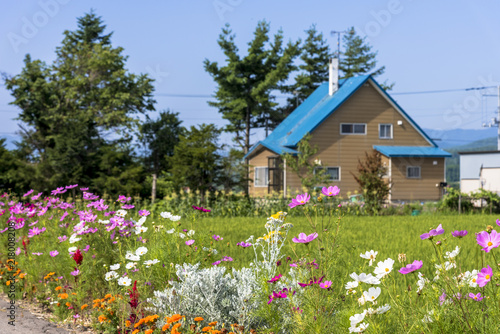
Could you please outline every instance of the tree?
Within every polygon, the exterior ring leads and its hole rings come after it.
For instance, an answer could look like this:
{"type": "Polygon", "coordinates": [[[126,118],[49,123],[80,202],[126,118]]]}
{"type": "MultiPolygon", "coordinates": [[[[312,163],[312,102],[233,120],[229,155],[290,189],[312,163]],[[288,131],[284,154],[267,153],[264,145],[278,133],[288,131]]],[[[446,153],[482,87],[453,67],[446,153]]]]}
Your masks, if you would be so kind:
{"type": "Polygon", "coordinates": [[[243,160],[244,155],[242,151],[233,148],[229,150],[228,155],[220,157],[220,167],[219,174],[217,181],[218,186],[223,188],[225,192],[234,191],[245,191],[248,184],[247,168],[248,168],[247,164],[243,160]]]}
{"type": "Polygon", "coordinates": [[[252,129],[258,127],[269,127],[269,123],[279,114],[273,93],[280,85],[286,81],[291,71],[295,69],[293,61],[299,52],[299,42],[294,43],[290,42],[284,47],[283,42],[283,34],[280,30],[274,37],[274,41],[269,44],[269,24],[264,21],[258,23],[254,35],[254,39],[248,43],[248,54],[242,58],[238,53],[238,49],[235,43],[235,36],[227,25],[222,30],[218,42],[226,58],[225,66],[219,66],[217,62],[211,62],[207,58],[204,62],[205,70],[212,76],[217,85],[215,96],[216,102],[210,101],[209,105],[218,108],[224,119],[228,120],[229,124],[225,130],[235,134],[234,140],[246,155],[251,147],[250,136],[252,129]]]}
{"type": "Polygon", "coordinates": [[[201,200],[204,201],[205,192],[209,190],[215,189],[217,177],[219,170],[218,161],[220,157],[218,151],[222,148],[217,143],[221,131],[212,124],[201,124],[198,128],[191,126],[190,130],[186,130],[180,135],[179,143],[175,146],[173,156],[168,159],[172,180],[178,189],[187,185],[191,191],[199,191],[201,196],[201,200]]]}
{"type": "MultiPolygon", "coordinates": [[[[38,60],[32,60],[29,54],[25,59],[25,65],[21,73],[13,77],[5,77],[5,83],[15,100],[11,103],[22,109],[17,119],[21,122],[22,140],[20,144],[28,161],[36,166],[38,176],[37,189],[48,189],[67,184],[79,183],[90,185],[102,174],[102,161],[114,159],[103,154],[114,155],[114,151],[130,155],[125,161],[131,161],[135,159],[133,151],[129,149],[133,133],[137,128],[138,120],[133,116],[154,110],[152,95],[153,89],[152,80],[145,75],[130,74],[125,67],[127,57],[122,55],[123,49],[112,47],[111,42],[112,33],[104,34],[105,27],[100,17],[91,12],[78,19],[78,29],[74,31],[65,31],[62,45],[56,49],[56,60],[50,65],[38,60]]],[[[128,164],[121,167],[128,168],[128,164]]]]}
{"type": "Polygon", "coordinates": [[[319,159],[311,160],[318,153],[318,147],[310,144],[311,135],[307,134],[298,144],[297,147],[298,155],[294,156],[288,153],[282,155],[283,160],[286,160],[286,167],[292,170],[297,175],[301,182],[302,187],[308,189],[326,184],[328,181],[329,177],[324,168],[321,168],[321,164],[319,159]]]}
{"type": "MultiPolygon", "coordinates": [[[[339,65],[339,68],[342,73],[341,78],[349,78],[358,75],[370,74],[375,77],[383,74],[385,70],[385,65],[375,70],[377,63],[376,57],[378,52],[372,52],[372,46],[366,42],[366,38],[362,38],[356,34],[355,30],[352,26],[343,38],[344,45],[344,50],[341,54],[339,65]]],[[[393,83],[389,85],[384,82],[383,87],[384,89],[389,90],[395,85],[393,83]]]]}
{"type": "Polygon", "coordinates": [[[296,95],[288,101],[289,105],[296,107],[301,103],[315,90],[323,83],[329,80],[329,61],[332,56],[329,46],[322,33],[318,33],[315,24],[305,31],[308,35],[301,48],[300,60],[303,62],[298,66],[299,70],[299,74],[295,78],[295,83],[286,92],[296,95]]]}
{"type": "Polygon", "coordinates": [[[147,172],[152,173],[152,193],[151,191],[152,202],[154,202],[156,195],[156,185],[157,177],[164,175],[170,168],[167,157],[171,157],[174,153],[174,148],[179,141],[179,137],[182,131],[181,122],[178,117],[179,114],[168,111],[161,111],[158,118],[154,120],[146,116],[146,121],[140,125],[140,140],[145,150],[143,157],[145,167],[147,172]]]}
{"type": "Polygon", "coordinates": [[[391,186],[384,178],[387,172],[387,168],[383,166],[381,153],[373,149],[371,153],[365,152],[365,161],[358,160],[358,176],[351,172],[351,173],[359,185],[364,197],[366,211],[372,213],[377,213],[381,208],[382,203],[387,199],[391,186]]]}

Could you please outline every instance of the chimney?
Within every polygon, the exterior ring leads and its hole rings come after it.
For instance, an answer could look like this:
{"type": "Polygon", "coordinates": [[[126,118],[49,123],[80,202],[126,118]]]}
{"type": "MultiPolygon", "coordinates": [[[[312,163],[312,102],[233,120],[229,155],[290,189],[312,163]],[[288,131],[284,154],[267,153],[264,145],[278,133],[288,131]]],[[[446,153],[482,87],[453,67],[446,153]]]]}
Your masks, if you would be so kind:
{"type": "Polygon", "coordinates": [[[339,68],[339,59],[337,58],[332,58],[330,59],[329,68],[329,94],[330,96],[334,94],[338,89],[339,88],[338,84],[339,68]]]}

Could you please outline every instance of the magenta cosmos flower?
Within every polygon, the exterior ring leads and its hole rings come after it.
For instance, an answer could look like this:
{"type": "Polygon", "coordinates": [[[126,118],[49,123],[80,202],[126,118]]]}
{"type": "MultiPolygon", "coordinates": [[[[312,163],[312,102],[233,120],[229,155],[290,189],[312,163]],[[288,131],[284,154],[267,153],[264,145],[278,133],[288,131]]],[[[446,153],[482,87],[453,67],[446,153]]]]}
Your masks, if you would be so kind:
{"type": "Polygon", "coordinates": [[[480,273],[478,273],[478,276],[476,281],[479,287],[483,287],[489,282],[490,282],[493,275],[493,273],[492,269],[488,264],[487,268],[485,268],[481,269],[480,273]]]}
{"type": "Polygon", "coordinates": [[[322,193],[326,196],[335,196],[339,194],[340,193],[340,189],[336,186],[330,186],[327,188],[328,187],[323,187],[322,189],[322,193]]]}
{"type": "Polygon", "coordinates": [[[195,241],[196,240],[189,240],[184,243],[188,246],[191,246],[195,241]]]}
{"type": "Polygon", "coordinates": [[[332,285],[332,281],[326,281],[324,282],[319,284],[320,288],[325,289],[331,288],[329,287],[332,285]]]}
{"type": "Polygon", "coordinates": [[[408,264],[407,266],[400,269],[399,272],[402,274],[407,274],[415,271],[420,269],[423,265],[423,262],[421,261],[415,260],[412,264],[408,264]]]}
{"type": "Polygon", "coordinates": [[[269,283],[276,283],[282,276],[282,274],[280,274],[276,276],[271,279],[272,280],[266,281],[269,283]]]}
{"type": "Polygon", "coordinates": [[[52,251],[50,251],[49,254],[51,257],[54,257],[58,255],[60,253],[56,250],[52,251]]]}
{"type": "Polygon", "coordinates": [[[290,208],[294,208],[294,207],[306,204],[310,199],[310,195],[308,193],[304,193],[306,194],[299,195],[294,199],[292,199],[292,201],[289,205],[290,208]]]}
{"type": "Polygon", "coordinates": [[[469,293],[469,298],[470,298],[477,301],[480,301],[484,298],[481,295],[481,293],[479,293],[476,295],[472,293],[469,293]]]}
{"type": "Polygon", "coordinates": [[[492,230],[491,233],[486,232],[488,231],[483,231],[478,234],[476,238],[477,242],[480,246],[484,247],[483,250],[488,253],[491,249],[496,248],[500,245],[500,233],[498,233],[494,230],[492,230]]]}
{"type": "Polygon", "coordinates": [[[146,210],[139,210],[138,212],[139,216],[144,216],[146,217],[150,215],[150,212],[146,210]]]}
{"type": "Polygon", "coordinates": [[[309,235],[304,234],[306,233],[300,233],[298,237],[299,238],[295,237],[291,240],[296,243],[302,243],[307,244],[312,241],[318,237],[318,235],[316,232],[309,235]]]}
{"type": "Polygon", "coordinates": [[[467,235],[468,233],[469,232],[465,230],[459,231],[457,230],[451,233],[453,237],[461,238],[467,235]]]}
{"type": "Polygon", "coordinates": [[[240,246],[244,248],[252,246],[252,244],[250,243],[243,242],[239,242],[235,245],[240,246]]]}
{"type": "Polygon", "coordinates": [[[439,224],[439,226],[435,229],[431,230],[429,233],[425,233],[420,236],[420,237],[422,240],[429,239],[433,237],[444,233],[444,229],[443,229],[441,224],[439,224]]]}

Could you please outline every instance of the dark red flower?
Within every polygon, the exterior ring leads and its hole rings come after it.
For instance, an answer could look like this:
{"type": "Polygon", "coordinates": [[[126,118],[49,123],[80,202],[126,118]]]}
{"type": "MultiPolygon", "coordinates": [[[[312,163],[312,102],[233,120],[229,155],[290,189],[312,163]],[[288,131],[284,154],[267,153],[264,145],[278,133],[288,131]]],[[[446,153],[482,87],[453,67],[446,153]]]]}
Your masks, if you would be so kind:
{"type": "Polygon", "coordinates": [[[75,253],[73,255],[73,259],[76,263],[77,265],[81,265],[82,261],[83,261],[83,257],[81,252],[80,249],[77,249],[75,253]]]}

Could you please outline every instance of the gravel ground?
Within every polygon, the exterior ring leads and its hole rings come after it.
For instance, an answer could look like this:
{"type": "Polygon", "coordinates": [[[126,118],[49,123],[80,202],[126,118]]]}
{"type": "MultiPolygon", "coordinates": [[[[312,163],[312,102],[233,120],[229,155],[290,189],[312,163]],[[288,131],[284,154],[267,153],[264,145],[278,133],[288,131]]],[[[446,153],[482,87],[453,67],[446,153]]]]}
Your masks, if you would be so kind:
{"type": "Polygon", "coordinates": [[[6,295],[0,295],[0,333],[3,334],[13,333],[26,334],[36,334],[40,333],[53,334],[86,333],[93,333],[80,328],[74,329],[55,324],[47,320],[50,314],[44,313],[40,310],[24,302],[19,305],[17,300],[15,306],[15,327],[8,323],[12,320],[9,317],[11,310],[8,309],[11,305],[8,300],[6,295]]]}

